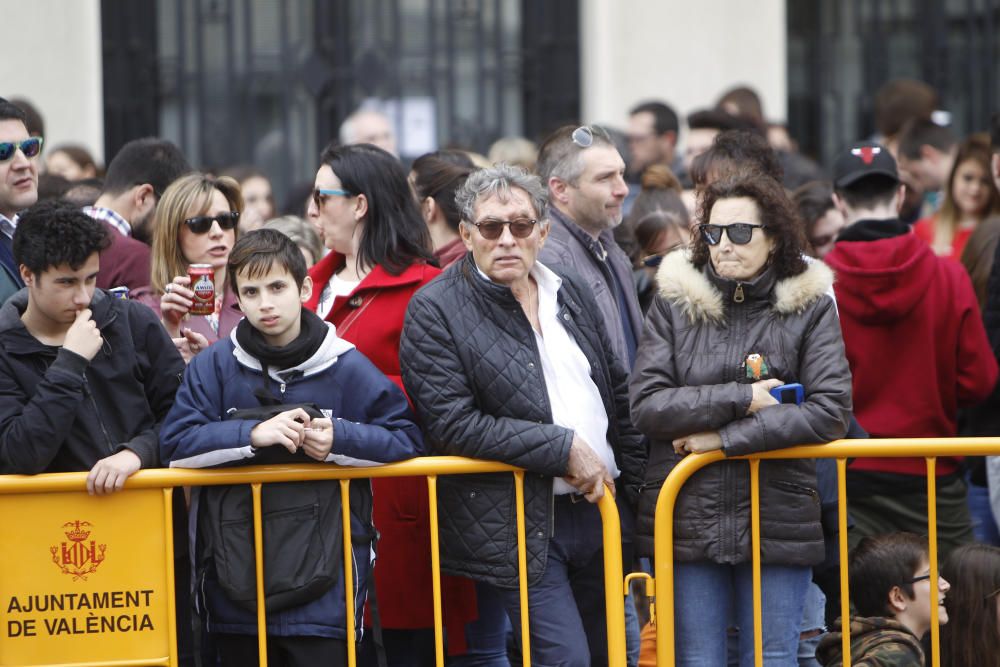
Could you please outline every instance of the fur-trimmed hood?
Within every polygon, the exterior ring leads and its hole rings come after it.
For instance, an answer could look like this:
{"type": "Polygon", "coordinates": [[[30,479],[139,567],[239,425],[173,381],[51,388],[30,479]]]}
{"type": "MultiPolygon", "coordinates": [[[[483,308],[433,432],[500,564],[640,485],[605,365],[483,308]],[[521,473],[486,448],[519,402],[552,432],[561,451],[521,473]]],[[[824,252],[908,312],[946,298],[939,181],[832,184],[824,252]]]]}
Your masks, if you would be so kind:
{"type": "MultiPolygon", "coordinates": [[[[663,259],[656,277],[659,295],[680,308],[692,322],[721,322],[724,318],[723,294],[714,286],[704,272],[692,266],[690,252],[677,251],[669,254],[663,259]]],[[[830,292],[834,281],[834,273],[822,261],[808,261],[806,272],[778,281],[774,286],[771,298],[775,311],[784,314],[798,313],[805,310],[809,305],[830,292]]]]}

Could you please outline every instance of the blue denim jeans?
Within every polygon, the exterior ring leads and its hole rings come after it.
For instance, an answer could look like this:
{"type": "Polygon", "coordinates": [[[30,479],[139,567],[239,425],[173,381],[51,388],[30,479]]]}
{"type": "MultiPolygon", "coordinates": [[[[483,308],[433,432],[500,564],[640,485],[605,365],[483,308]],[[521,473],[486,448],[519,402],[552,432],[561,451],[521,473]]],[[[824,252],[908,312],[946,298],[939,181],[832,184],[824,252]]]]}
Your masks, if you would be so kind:
{"type": "MultiPolygon", "coordinates": [[[[550,541],[547,562],[542,578],[530,586],[528,592],[532,665],[536,667],[589,667],[593,665],[607,665],[606,617],[603,572],[602,524],[597,506],[585,501],[573,503],[565,496],[557,496],[555,502],[555,531],[550,541]]],[[[504,599],[516,641],[520,646],[520,599],[518,590],[497,589],[504,599]]]]}
{"type": "Polygon", "coordinates": [[[446,663],[451,667],[511,667],[507,655],[507,638],[511,628],[503,598],[493,586],[480,582],[476,582],[477,609],[478,615],[476,620],[466,625],[465,630],[468,650],[465,654],[451,657],[446,663]]]}
{"type": "MultiPolygon", "coordinates": [[[[689,563],[674,563],[676,655],[678,667],[716,667],[727,664],[727,630],[734,618],[739,628],[739,664],[743,667],[752,667],[754,663],[752,564],[722,565],[704,561],[689,563]]],[[[769,667],[796,667],[800,631],[808,586],[811,580],[811,568],[804,566],[763,565],[761,569],[762,580],[763,638],[763,663],[769,667]]]]}
{"type": "Polygon", "coordinates": [[[977,543],[978,542],[995,546],[1000,546],[1000,534],[991,507],[988,488],[968,481],[968,504],[973,524],[973,529],[977,543]]]}

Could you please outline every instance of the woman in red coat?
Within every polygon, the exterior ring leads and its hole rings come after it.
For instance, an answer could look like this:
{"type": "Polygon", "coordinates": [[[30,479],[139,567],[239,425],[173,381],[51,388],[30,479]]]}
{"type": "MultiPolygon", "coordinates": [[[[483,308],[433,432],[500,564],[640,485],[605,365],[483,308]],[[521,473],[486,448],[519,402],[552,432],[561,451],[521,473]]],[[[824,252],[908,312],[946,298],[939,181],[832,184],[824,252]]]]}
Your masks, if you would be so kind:
{"type": "MultiPolygon", "coordinates": [[[[398,355],[399,342],[406,308],[414,292],[441,272],[433,262],[427,230],[400,163],[388,153],[371,145],[354,145],[324,150],[308,214],[320,220],[325,246],[332,251],[309,271],[314,285],[313,296],[305,305],[336,326],[339,337],[351,342],[385,374],[402,388],[398,355]]],[[[380,533],[375,574],[375,587],[389,665],[434,665],[433,612],[427,484],[424,478],[373,479],[375,524],[380,533]]],[[[476,616],[473,584],[468,580],[442,577],[444,622],[452,652],[464,650],[464,625],[476,616]]]]}

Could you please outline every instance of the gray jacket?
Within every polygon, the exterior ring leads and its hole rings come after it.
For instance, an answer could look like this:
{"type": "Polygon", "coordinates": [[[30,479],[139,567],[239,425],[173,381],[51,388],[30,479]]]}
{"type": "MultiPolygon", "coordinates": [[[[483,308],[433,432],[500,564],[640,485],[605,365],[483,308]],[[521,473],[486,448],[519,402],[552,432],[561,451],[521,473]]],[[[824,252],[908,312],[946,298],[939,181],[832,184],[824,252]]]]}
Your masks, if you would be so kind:
{"type": "Polygon", "coordinates": [[[615,277],[623,289],[628,317],[637,342],[642,332],[643,318],[634,286],[631,262],[615,241],[611,229],[605,230],[600,234],[600,244],[606,253],[606,259],[601,259],[602,253],[597,243],[577,225],[554,206],[550,206],[546,215],[550,223],[549,236],[537,259],[547,266],[564,266],[576,273],[592,293],[609,334],[613,351],[626,368],[631,367],[618,300],[612,281],[615,277]]]}
{"type": "MultiPolygon", "coordinates": [[[[652,554],[653,510],[662,482],[679,460],[671,440],[695,432],[719,430],[725,454],[732,456],[838,439],[846,433],[851,407],[851,379],[833,299],[827,293],[834,275],[822,262],[812,262],[804,273],[776,282],[770,268],[752,282],[739,283],[746,300],[740,303],[733,299],[738,283],[719,277],[709,265],[699,271],[682,252],[666,256],[657,275],[659,293],[650,309],[630,387],[633,421],[650,439],[650,455],[640,496],[637,524],[639,553],[652,554]],[[805,399],[801,405],[774,405],[747,416],[754,379],[742,363],[752,354],[762,355],[761,379],[774,378],[805,386],[805,399]]],[[[701,470],[688,481],[680,495],[675,514],[675,553],[678,560],[738,563],[750,560],[749,464],[741,461],[722,461],[701,470]]],[[[824,549],[813,460],[764,461],[760,468],[763,563],[809,566],[822,561],[824,549]]]]}

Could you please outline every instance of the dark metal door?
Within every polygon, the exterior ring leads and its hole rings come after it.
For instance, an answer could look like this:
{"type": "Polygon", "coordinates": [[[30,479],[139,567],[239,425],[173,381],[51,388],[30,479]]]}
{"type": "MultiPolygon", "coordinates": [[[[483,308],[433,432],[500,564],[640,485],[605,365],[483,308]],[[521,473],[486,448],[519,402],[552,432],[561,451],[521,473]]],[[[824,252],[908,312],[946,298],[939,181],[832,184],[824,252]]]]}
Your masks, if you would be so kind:
{"type": "Polygon", "coordinates": [[[1000,67],[1000,0],[788,0],[788,53],[789,127],[807,152],[829,164],[834,154],[849,142],[874,134],[873,99],[878,87],[892,79],[905,77],[926,81],[938,91],[942,108],[952,113],[952,125],[958,135],[987,129],[991,113],[1000,109],[1000,87],[996,78],[1000,67]]]}
{"type": "Polygon", "coordinates": [[[155,133],[179,143],[193,164],[209,169],[250,162],[266,170],[279,196],[294,184],[312,178],[320,149],[335,136],[342,119],[368,100],[378,103],[394,114],[402,156],[410,159],[427,147],[457,145],[483,152],[500,136],[520,135],[535,139],[556,125],[575,120],[580,113],[578,1],[479,0],[160,0],[155,4],[104,0],[101,13],[104,25],[106,152],[110,156],[128,139],[155,133]]]}

